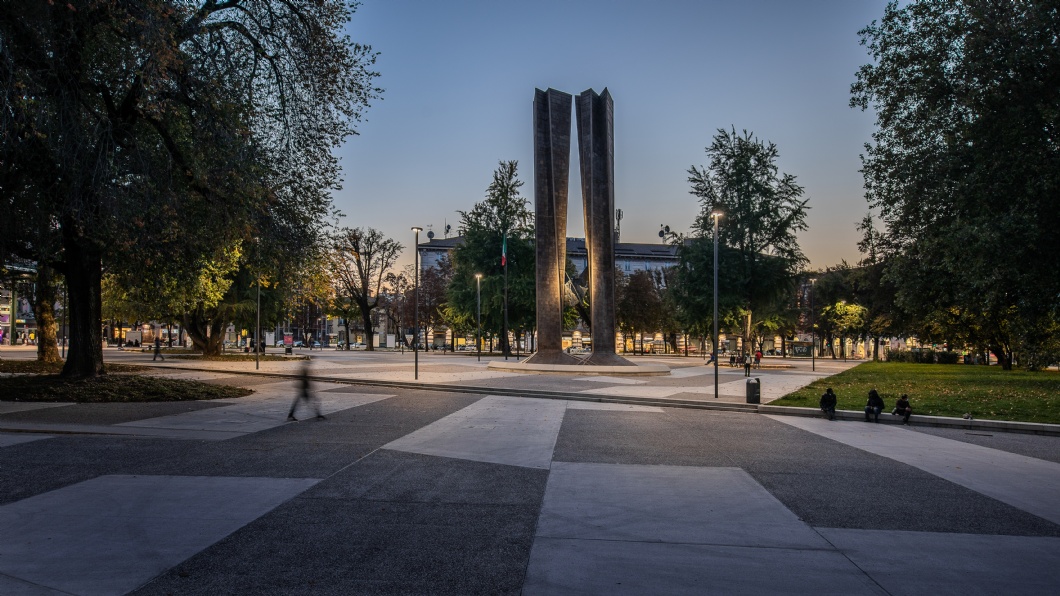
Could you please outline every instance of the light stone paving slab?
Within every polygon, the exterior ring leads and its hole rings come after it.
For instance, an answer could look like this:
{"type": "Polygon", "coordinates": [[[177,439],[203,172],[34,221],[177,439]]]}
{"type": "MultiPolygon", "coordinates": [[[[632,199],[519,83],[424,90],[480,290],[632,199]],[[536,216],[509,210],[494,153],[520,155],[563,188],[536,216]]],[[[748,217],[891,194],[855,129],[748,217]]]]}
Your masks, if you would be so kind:
{"type": "Polygon", "coordinates": [[[993,536],[963,534],[820,528],[819,532],[846,556],[891,594],[953,595],[957,596],[1011,594],[1031,594],[1054,595],[1060,590],[1060,538],[1047,537],[993,536]]]}
{"type": "Polygon", "coordinates": [[[190,557],[319,482],[315,479],[148,476],[103,476],[0,507],[0,577],[7,577],[0,585],[5,594],[39,594],[43,588],[84,595],[124,593],[134,589],[165,570],[190,557]]]}
{"type": "Polygon", "coordinates": [[[0,401],[0,415],[4,414],[50,408],[59,407],[63,407],[75,405],[73,402],[62,402],[58,403],[48,402],[16,402],[0,401]]]}
{"type": "Polygon", "coordinates": [[[619,385],[643,385],[649,382],[646,380],[642,380],[601,375],[601,376],[576,377],[571,380],[575,381],[586,382],[609,383],[619,385]]]}
{"type": "Polygon", "coordinates": [[[564,400],[529,400],[515,397],[487,396],[471,405],[384,446],[386,449],[467,460],[546,469],[550,466],[554,448],[567,404],[564,400]]]}
{"type": "MultiPolygon", "coordinates": [[[[286,391],[281,394],[238,403],[234,405],[200,410],[172,415],[123,423],[115,426],[142,428],[199,431],[221,431],[247,434],[270,429],[287,423],[287,416],[296,393],[292,391],[286,391]]],[[[394,396],[385,394],[337,393],[324,392],[327,388],[342,387],[342,385],[318,383],[313,386],[320,400],[321,410],[325,415],[387,399],[394,396]]],[[[296,417],[315,415],[315,412],[305,412],[306,406],[302,403],[296,417]]]]}
{"type": "Polygon", "coordinates": [[[51,435],[38,434],[32,433],[8,433],[0,432],[0,447],[4,447],[45,439],[52,438],[51,435]]]}
{"type": "Polygon", "coordinates": [[[539,537],[590,540],[610,540],[782,548],[829,548],[829,544],[740,468],[715,468],[554,462],[551,469],[536,533],[539,537]]]}
{"type": "Polygon", "coordinates": [[[820,536],[741,469],[554,462],[550,473],[523,590],[523,594],[682,594],[729,593],[883,594],[882,590],[820,536]]]}
{"type": "Polygon", "coordinates": [[[836,422],[818,418],[767,415],[772,419],[857,448],[910,465],[1053,522],[1060,525],[1060,464],[1052,462],[913,431],[894,426],[860,422],[836,422]]]}
{"type": "Polygon", "coordinates": [[[661,407],[651,406],[643,406],[631,404],[626,404],[595,402],[568,401],[567,410],[591,410],[614,411],[636,412],[651,413],[663,413],[664,411],[661,407]]]}

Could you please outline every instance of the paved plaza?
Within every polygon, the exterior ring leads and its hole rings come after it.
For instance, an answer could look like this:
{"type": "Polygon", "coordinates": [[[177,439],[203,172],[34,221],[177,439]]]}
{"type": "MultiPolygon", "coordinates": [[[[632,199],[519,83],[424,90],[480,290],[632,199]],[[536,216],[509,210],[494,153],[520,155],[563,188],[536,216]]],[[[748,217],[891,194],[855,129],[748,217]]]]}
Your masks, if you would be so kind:
{"type": "MultiPolygon", "coordinates": [[[[150,374],[251,387],[256,393],[241,399],[141,404],[48,404],[0,401],[0,594],[705,594],[1055,594],[1060,588],[1060,437],[953,428],[910,427],[738,411],[744,401],[744,371],[722,367],[721,396],[714,400],[712,368],[693,358],[652,358],[675,369],[668,377],[567,376],[497,372],[467,355],[420,354],[419,380],[413,380],[412,354],[348,352],[313,352],[312,372],[327,420],[285,421],[301,362],[276,362],[223,364],[167,359],[150,374]],[[687,407],[699,403],[729,405],[731,410],[687,407]]],[[[765,402],[855,363],[769,361],[791,367],[757,370],[765,402]]],[[[107,360],[151,365],[150,353],[107,351],[107,360]]],[[[0,350],[4,358],[32,358],[30,350],[0,350]]]]}

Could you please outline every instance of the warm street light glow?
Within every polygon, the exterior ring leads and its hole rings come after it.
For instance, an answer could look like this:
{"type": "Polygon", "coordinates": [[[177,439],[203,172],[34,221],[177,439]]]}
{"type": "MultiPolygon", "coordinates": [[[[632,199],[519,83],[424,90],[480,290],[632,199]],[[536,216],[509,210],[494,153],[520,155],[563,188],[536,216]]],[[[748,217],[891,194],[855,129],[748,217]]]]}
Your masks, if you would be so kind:
{"type": "Polygon", "coordinates": [[[414,251],[414,277],[415,281],[414,292],[414,336],[413,340],[414,362],[414,379],[418,381],[418,335],[419,331],[418,322],[419,290],[418,281],[419,271],[418,237],[423,228],[415,226],[410,229],[415,232],[414,251]]]}
{"type": "Polygon", "coordinates": [[[475,275],[477,288],[477,301],[476,299],[477,309],[476,319],[477,327],[476,335],[477,353],[477,360],[481,362],[481,348],[482,344],[481,339],[481,283],[482,273],[476,273],[475,275]]]}

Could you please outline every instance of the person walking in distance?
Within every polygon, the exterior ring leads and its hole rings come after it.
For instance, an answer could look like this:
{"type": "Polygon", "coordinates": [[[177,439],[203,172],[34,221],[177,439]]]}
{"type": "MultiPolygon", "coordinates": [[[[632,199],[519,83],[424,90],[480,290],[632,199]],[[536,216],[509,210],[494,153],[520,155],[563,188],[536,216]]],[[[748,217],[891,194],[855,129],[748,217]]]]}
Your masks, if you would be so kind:
{"type": "Polygon", "coordinates": [[[164,362],[165,360],[161,353],[161,337],[156,335],[154,342],[153,361],[159,358],[161,358],[164,362]]]}
{"type": "Polygon", "coordinates": [[[301,402],[305,402],[308,407],[311,403],[315,406],[316,418],[321,420],[326,419],[322,412],[320,399],[312,396],[311,391],[309,373],[309,363],[307,360],[300,374],[299,391],[292,405],[287,419],[290,421],[297,421],[295,414],[296,410],[301,402]]]}

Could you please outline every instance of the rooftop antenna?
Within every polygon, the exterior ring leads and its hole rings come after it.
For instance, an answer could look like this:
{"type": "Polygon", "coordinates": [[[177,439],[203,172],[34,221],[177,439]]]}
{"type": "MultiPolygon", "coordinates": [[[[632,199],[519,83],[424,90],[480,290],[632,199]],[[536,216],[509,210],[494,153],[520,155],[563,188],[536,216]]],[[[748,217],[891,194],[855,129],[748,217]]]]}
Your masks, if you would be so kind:
{"type": "Polygon", "coordinates": [[[445,238],[447,239],[451,230],[451,225],[447,223],[447,220],[444,226],[444,230],[445,238]]]}
{"type": "Polygon", "coordinates": [[[429,242],[432,241],[435,236],[435,235],[432,229],[433,226],[429,225],[426,227],[428,228],[427,237],[429,242]]]}

